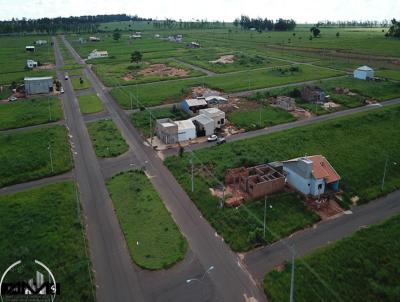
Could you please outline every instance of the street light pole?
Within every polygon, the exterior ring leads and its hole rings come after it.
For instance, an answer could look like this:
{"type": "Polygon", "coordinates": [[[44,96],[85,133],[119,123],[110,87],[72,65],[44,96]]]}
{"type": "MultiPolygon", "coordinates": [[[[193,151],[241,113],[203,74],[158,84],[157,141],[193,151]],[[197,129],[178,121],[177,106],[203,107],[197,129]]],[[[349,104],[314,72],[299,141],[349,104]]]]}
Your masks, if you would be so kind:
{"type": "MultiPolygon", "coordinates": [[[[263,237],[265,240],[266,226],[266,218],[267,202],[267,196],[265,196],[264,203],[264,216],[263,231],[263,237]]],[[[270,209],[272,209],[272,205],[269,205],[270,209]]]]}
{"type": "Polygon", "coordinates": [[[49,121],[52,121],[51,111],[50,104],[50,100],[48,95],[48,103],[49,117],[49,121]]]}
{"type": "Polygon", "coordinates": [[[191,157],[190,161],[191,167],[191,187],[193,193],[194,191],[194,169],[193,160],[191,157]]]}
{"type": "Polygon", "coordinates": [[[295,255],[294,248],[292,245],[291,249],[292,257],[292,262],[291,279],[290,296],[290,302],[294,302],[294,281],[295,263],[295,255]]]}
{"type": "Polygon", "coordinates": [[[53,174],[54,172],[53,162],[51,148],[51,144],[49,143],[48,147],[50,159],[51,170],[53,174]]]}
{"type": "Polygon", "coordinates": [[[382,180],[381,189],[383,191],[386,174],[388,161],[389,159],[387,155],[384,167],[384,171],[382,180]]]}

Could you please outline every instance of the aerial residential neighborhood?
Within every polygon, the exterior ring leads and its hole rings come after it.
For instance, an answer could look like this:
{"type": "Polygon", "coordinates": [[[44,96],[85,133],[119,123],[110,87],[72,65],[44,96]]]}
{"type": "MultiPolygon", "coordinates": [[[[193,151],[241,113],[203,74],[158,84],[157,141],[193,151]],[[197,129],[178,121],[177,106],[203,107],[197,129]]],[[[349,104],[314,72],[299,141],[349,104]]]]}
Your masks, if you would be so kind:
{"type": "Polygon", "coordinates": [[[351,302],[400,301],[400,27],[400,4],[394,0],[296,2],[242,1],[164,2],[112,1],[80,2],[76,0],[24,2],[18,0],[0,2],[0,296],[0,301],[67,301],[214,302],[347,301],[351,302]]]}

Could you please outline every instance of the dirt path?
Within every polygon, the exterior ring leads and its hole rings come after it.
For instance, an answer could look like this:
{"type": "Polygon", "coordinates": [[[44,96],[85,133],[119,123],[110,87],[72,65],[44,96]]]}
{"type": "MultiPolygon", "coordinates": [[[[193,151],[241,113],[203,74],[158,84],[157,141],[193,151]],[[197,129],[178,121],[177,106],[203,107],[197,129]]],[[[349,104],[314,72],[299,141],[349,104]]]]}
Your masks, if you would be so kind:
{"type": "Polygon", "coordinates": [[[216,75],[216,73],[212,71],[205,69],[196,65],[193,65],[189,63],[187,63],[175,58],[172,58],[170,59],[180,64],[184,65],[193,69],[204,73],[208,75],[208,76],[212,76],[216,75]]]}

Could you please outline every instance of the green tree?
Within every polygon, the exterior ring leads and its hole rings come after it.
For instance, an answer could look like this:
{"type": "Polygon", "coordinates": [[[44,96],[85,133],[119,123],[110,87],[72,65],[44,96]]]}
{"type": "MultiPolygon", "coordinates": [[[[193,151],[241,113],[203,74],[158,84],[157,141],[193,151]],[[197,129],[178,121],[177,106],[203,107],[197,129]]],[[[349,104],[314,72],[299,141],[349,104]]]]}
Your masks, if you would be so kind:
{"type": "Polygon", "coordinates": [[[389,37],[393,37],[400,38],[400,21],[395,20],[397,19],[392,19],[391,21],[392,25],[390,27],[388,31],[385,35],[385,36],[389,37]]]}
{"type": "Polygon", "coordinates": [[[339,39],[340,34],[338,31],[336,34],[337,39],[338,37],[339,39]]]}
{"type": "Polygon", "coordinates": [[[131,55],[131,63],[135,62],[136,64],[140,64],[138,63],[142,60],[142,56],[143,57],[141,52],[137,51],[134,51],[131,55]]]}
{"type": "Polygon", "coordinates": [[[113,33],[113,38],[116,42],[117,41],[121,38],[121,34],[117,31],[113,33]]]}
{"type": "Polygon", "coordinates": [[[320,37],[320,29],[318,27],[314,26],[310,28],[310,32],[312,33],[314,38],[320,37]]]}

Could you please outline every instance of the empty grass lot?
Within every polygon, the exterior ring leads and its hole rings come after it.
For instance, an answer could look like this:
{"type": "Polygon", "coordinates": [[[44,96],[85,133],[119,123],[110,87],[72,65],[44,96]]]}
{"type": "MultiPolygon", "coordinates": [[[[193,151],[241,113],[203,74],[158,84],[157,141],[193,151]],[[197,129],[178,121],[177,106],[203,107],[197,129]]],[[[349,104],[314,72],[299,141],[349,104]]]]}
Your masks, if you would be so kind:
{"type": "Polygon", "coordinates": [[[180,232],[151,183],[143,172],[139,171],[129,171],[115,176],[109,181],[107,185],[123,232],[133,261],[140,267],[153,270],[166,268],[171,266],[175,263],[184,258],[187,247],[186,241],[180,232]]]}
{"type": "Polygon", "coordinates": [[[77,97],[79,103],[80,109],[83,114],[88,114],[93,113],[100,112],[104,110],[104,107],[102,102],[98,96],[94,93],[89,93],[91,94],[85,94],[77,97]]]}
{"type": "Polygon", "coordinates": [[[75,78],[70,78],[74,90],[80,90],[90,88],[91,86],[90,82],[88,81],[86,77],[77,77],[75,78]],[[83,82],[81,83],[80,81],[82,78],[83,82]]]}
{"type": "Polygon", "coordinates": [[[182,158],[176,157],[166,158],[165,163],[204,215],[231,246],[237,250],[245,250],[254,246],[249,242],[242,239],[248,237],[248,232],[242,230],[246,228],[247,222],[239,219],[233,223],[228,213],[230,209],[215,210],[219,204],[219,200],[209,194],[209,188],[219,184],[223,179],[227,168],[246,166],[273,161],[290,159],[307,154],[321,154],[326,157],[341,176],[340,188],[344,191],[344,199],[343,206],[348,206],[350,197],[359,196],[361,204],[400,188],[400,166],[393,163],[400,161],[400,141],[396,139],[400,125],[400,106],[392,106],[388,108],[377,109],[372,112],[358,114],[312,125],[263,136],[230,143],[224,145],[196,151],[195,163],[196,167],[195,192],[191,193],[189,154],[185,154],[182,158]],[[390,159],[382,192],[381,185],[386,156],[390,159]],[[201,168],[200,162],[213,172],[217,179],[201,168]]]}
{"type": "Polygon", "coordinates": [[[237,128],[243,128],[247,131],[263,128],[271,126],[278,124],[290,122],[297,119],[289,113],[281,109],[266,105],[267,106],[262,106],[258,109],[246,110],[241,110],[235,111],[228,115],[228,120],[234,124],[237,128]]]}
{"type": "MultiPolygon", "coordinates": [[[[308,256],[296,261],[294,296],[296,301],[353,301],[351,302],[399,301],[399,287],[400,277],[398,271],[400,264],[400,243],[398,239],[400,235],[400,216],[396,216],[380,224],[358,231],[353,235],[331,245],[321,249],[308,256]]],[[[264,289],[270,302],[289,301],[291,270],[291,263],[287,263],[282,272],[274,271],[267,274],[264,281],[264,289]]]]}
{"type": "MultiPolygon", "coordinates": [[[[174,108],[161,108],[159,109],[152,109],[150,110],[152,118],[152,129],[154,133],[154,128],[156,123],[156,119],[170,118],[173,120],[181,120],[186,119],[190,116],[178,108],[172,109],[174,108]]],[[[136,128],[140,130],[142,134],[148,137],[150,136],[150,114],[147,109],[146,111],[142,111],[131,114],[131,119],[132,123],[136,128]]]]}
{"type": "Polygon", "coordinates": [[[78,214],[74,183],[70,182],[63,182],[13,194],[0,196],[0,232],[8,238],[0,241],[0,270],[3,271],[17,259],[28,265],[36,259],[48,266],[53,273],[57,283],[60,283],[60,294],[56,299],[63,302],[76,301],[94,301],[94,284],[91,284],[90,276],[91,272],[90,262],[85,250],[83,225],[78,214]]]}
{"type": "Polygon", "coordinates": [[[62,173],[71,169],[72,165],[69,142],[67,136],[67,129],[63,126],[51,126],[53,127],[35,129],[9,134],[0,134],[0,187],[17,183],[20,183],[62,173]],[[53,171],[51,165],[51,158],[53,165],[53,171]]]}
{"type": "Polygon", "coordinates": [[[275,69],[265,69],[250,71],[246,71],[229,74],[225,74],[212,77],[205,77],[175,81],[166,83],[161,82],[150,85],[128,86],[121,88],[114,88],[111,93],[120,105],[124,108],[130,108],[130,100],[129,93],[135,95],[137,94],[140,101],[144,106],[153,106],[165,103],[178,101],[189,91],[192,86],[204,85],[219,90],[227,92],[235,92],[263,88],[292,83],[338,76],[343,74],[342,72],[316,67],[306,65],[302,65],[297,72],[289,72],[282,73],[275,69]]]}
{"type": "Polygon", "coordinates": [[[87,126],[97,157],[114,157],[122,154],[126,152],[129,148],[119,131],[115,125],[112,120],[99,120],[101,121],[91,122],[87,126]]]}
{"type": "Polygon", "coordinates": [[[63,116],[61,102],[58,98],[36,98],[35,99],[19,100],[14,102],[0,103],[0,130],[2,130],[23,127],[52,122],[60,120],[63,116]]]}

